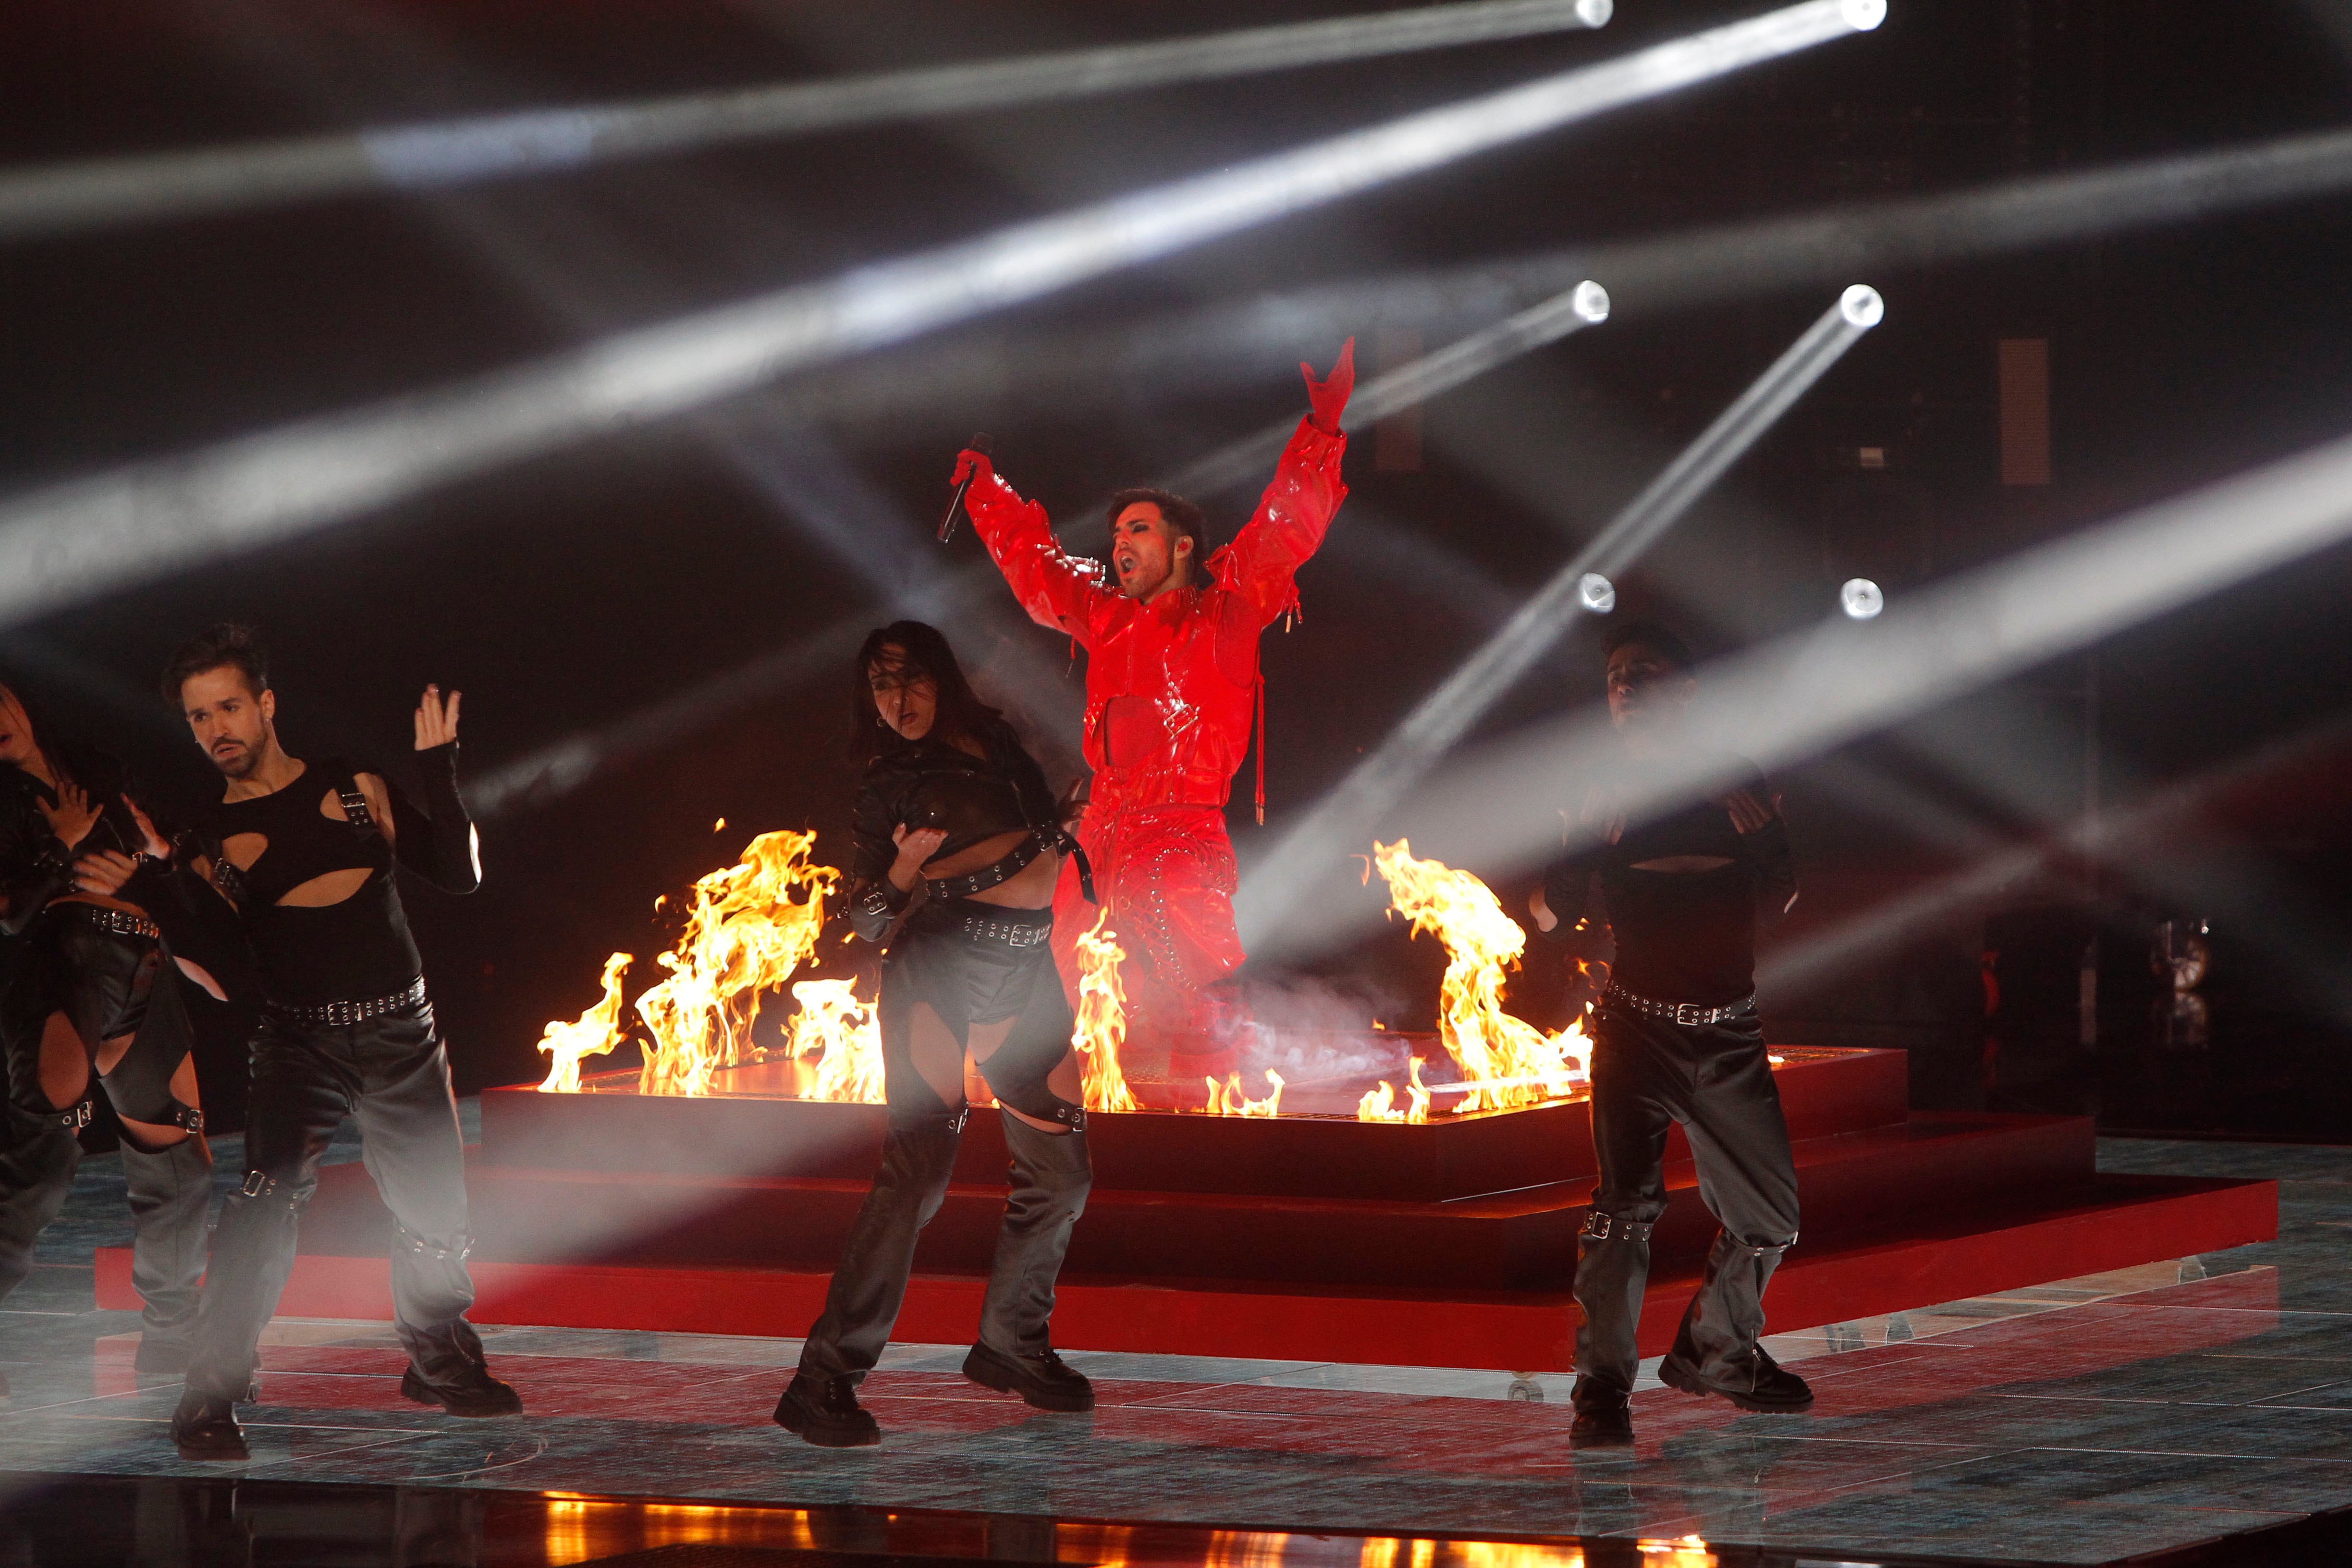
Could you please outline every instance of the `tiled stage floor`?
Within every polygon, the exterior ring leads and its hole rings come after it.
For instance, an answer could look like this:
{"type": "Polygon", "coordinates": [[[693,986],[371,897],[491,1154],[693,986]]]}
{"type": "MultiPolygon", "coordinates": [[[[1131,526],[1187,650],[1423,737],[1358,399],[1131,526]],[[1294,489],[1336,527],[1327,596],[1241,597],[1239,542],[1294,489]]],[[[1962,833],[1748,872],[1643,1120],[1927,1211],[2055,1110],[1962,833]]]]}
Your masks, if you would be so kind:
{"type": "MultiPolygon", "coordinates": [[[[2103,1563],[2265,1529],[2352,1502],[2352,1149],[2105,1141],[2105,1169],[2283,1178],[2279,1242],[1773,1340],[1815,1382],[1820,1402],[1809,1417],[1758,1417],[1651,1385],[1635,1397],[1640,1442],[1633,1453],[1571,1454],[1566,1377],[1106,1354],[1070,1356],[1097,1382],[1102,1406],[1090,1416],[1045,1415],[960,1379],[961,1347],[898,1347],[866,1389],[888,1437],[881,1448],[835,1453],[804,1447],[768,1422],[796,1342],[507,1327],[484,1331],[496,1364],[523,1389],[531,1413],[507,1422],[458,1422],[402,1402],[392,1336],[376,1325],[282,1321],[273,1331],[245,1476],[261,1480],[559,1492],[1189,1524],[1307,1536],[1598,1537],[1776,1548],[1823,1561],[1914,1555],[2008,1562],[2103,1563]]],[[[26,1496],[40,1471],[117,1476],[222,1475],[176,1459],[162,1429],[177,1386],[131,1373],[135,1317],[89,1310],[89,1247],[122,1228],[95,1161],[70,1217],[54,1232],[47,1267],[0,1313],[0,1357],[15,1394],[0,1413],[0,1465],[26,1496]]],[[[1374,1541],[1348,1561],[1388,1568],[1374,1541]]],[[[532,1562],[590,1561],[551,1548],[532,1562]]]]}

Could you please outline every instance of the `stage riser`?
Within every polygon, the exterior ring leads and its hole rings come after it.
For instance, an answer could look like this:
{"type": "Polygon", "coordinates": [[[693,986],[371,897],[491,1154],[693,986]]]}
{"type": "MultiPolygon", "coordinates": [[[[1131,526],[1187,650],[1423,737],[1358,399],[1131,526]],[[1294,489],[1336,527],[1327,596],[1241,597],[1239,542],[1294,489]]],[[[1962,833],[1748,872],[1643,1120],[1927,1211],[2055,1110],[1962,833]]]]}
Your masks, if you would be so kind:
{"type": "MultiPolygon", "coordinates": [[[[1588,1105],[1579,1102],[1413,1126],[1312,1119],[1097,1114],[1089,1131],[1098,1190],[1268,1194],[1438,1202],[1596,1176],[1588,1105]]],[[[487,1164],[551,1170],[600,1170],[751,1178],[871,1179],[887,1121],[884,1107],[730,1097],[666,1097],[613,1093],[551,1095],[510,1087],[482,1095],[482,1159],[487,1164]]],[[[1795,1139],[1903,1122],[1908,1076],[1902,1052],[1870,1051],[1786,1065],[1775,1075],[1795,1139]]],[[[967,1125],[955,1179],[976,1185],[1002,1182],[1007,1157],[996,1116],[981,1111],[967,1125]]],[[[1670,1158],[1688,1157],[1676,1131],[1670,1158]]]]}
{"type": "MultiPolygon", "coordinates": [[[[1531,1371],[1572,1371],[1574,1306],[1565,1292],[1396,1294],[1109,1282],[1072,1278],[1060,1286],[1053,1328],[1062,1348],[1531,1371]]],[[[1794,1331],[2272,1238],[2276,1235],[2276,1184],[2103,1178],[2092,1202],[2034,1219],[1988,1218],[1978,1233],[1933,1229],[1914,1238],[1842,1249],[1800,1245],[1775,1277],[1768,1299],[1772,1330],[1794,1331]]],[[[818,1272],[536,1266],[477,1259],[478,1321],[797,1338],[820,1311],[827,1277],[818,1272]]],[[[381,1254],[370,1258],[299,1257],[279,1310],[294,1316],[389,1320],[388,1264],[381,1254]]],[[[896,1337],[910,1342],[960,1343],[974,1335],[982,1281],[919,1274],[911,1283],[896,1337]]],[[[1695,1280],[1659,1274],[1645,1300],[1639,1341],[1644,1356],[1667,1350],[1695,1280]]],[[[133,1310],[128,1248],[98,1249],[98,1305],[133,1310]]]]}
{"type": "MultiPolygon", "coordinates": [[[[1513,1289],[1566,1283],[1591,1184],[1583,1181],[1454,1205],[1347,1203],[1171,1194],[1097,1193],[1075,1233],[1068,1268],[1096,1274],[1405,1288],[1513,1289]]],[[[469,1176],[478,1257],[520,1263],[596,1262],[824,1270],[831,1268],[866,1192],[865,1183],[746,1183],[524,1172],[477,1164],[469,1176]]],[[[1907,1130],[1811,1140],[1798,1146],[1804,1234],[1816,1244],[1957,1210],[2062,1198],[2088,1181],[2093,1130],[2086,1119],[1955,1117],[1919,1121],[1907,1130]]],[[[302,1228],[304,1251],[362,1256],[391,1245],[391,1223],[361,1168],[329,1170],[302,1228]]],[[[956,1187],[922,1237],[918,1266],[938,1272],[986,1272],[1003,1208],[1003,1187],[956,1187]]],[[[1671,1203],[1652,1240],[1659,1268],[1696,1267],[1717,1232],[1686,1164],[1668,1169],[1671,1203]]]]}

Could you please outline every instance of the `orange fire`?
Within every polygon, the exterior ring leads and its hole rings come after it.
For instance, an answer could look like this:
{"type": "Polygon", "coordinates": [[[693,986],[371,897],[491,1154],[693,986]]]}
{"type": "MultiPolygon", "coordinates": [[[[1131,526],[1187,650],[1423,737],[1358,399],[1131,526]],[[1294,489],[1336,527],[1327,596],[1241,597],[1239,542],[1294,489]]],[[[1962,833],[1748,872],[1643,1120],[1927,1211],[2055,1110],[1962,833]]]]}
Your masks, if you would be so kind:
{"type": "Polygon", "coordinates": [[[1128,1086],[1118,1058],[1126,1037],[1123,988],[1118,968],[1126,956],[1108,929],[1108,910],[1101,911],[1092,928],[1076,940],[1080,970],[1079,993],[1073,1044],[1082,1056],[1082,1100],[1089,1111],[1133,1111],[1142,1108],[1128,1086]]]}
{"type": "Polygon", "coordinates": [[[627,953],[613,953],[608,959],[602,976],[603,998],[572,1023],[549,1022],[537,1048],[551,1055],[550,1075],[537,1087],[541,1092],[579,1092],[581,1089],[581,1060],[587,1056],[608,1054],[619,1044],[623,1035],[616,1026],[623,1002],[622,979],[633,958],[627,953]]]}
{"type": "MultiPolygon", "coordinates": [[[[1507,970],[1517,967],[1527,941],[1525,930],[1507,915],[1490,889],[1472,874],[1412,857],[1407,841],[1374,846],[1374,865],[1390,885],[1392,909],[1411,921],[1414,934],[1432,932],[1446,949],[1449,960],[1441,987],[1440,1041],[1462,1067],[1470,1092],[1450,1110],[1455,1113],[1525,1107],[1559,1100],[1588,1080],[1591,1047],[1580,1020],[1549,1036],[1504,1011],[1501,1001],[1507,970]]],[[[1369,1119],[1370,1097],[1359,1116],[1369,1119]]]]}
{"type": "Polygon", "coordinates": [[[1360,1121],[1423,1124],[1429,1120],[1430,1092],[1422,1083],[1421,1075],[1423,1058],[1415,1056],[1409,1063],[1409,1104],[1407,1110],[1395,1109],[1395,1086],[1382,1079],[1376,1089],[1364,1095],[1359,1103],[1358,1117],[1360,1121]]]}
{"type": "MultiPolygon", "coordinates": [[[[674,950],[656,959],[668,974],[639,995],[635,1009],[648,1031],[638,1092],[698,1096],[712,1092],[714,1072],[756,1058],[750,1037],[764,994],[782,987],[811,955],[824,924],[824,897],[839,879],[838,870],[809,862],[814,834],[786,831],[760,835],[748,845],[739,864],[712,873],[694,883],[686,927],[674,950]]],[[[553,1059],[543,1090],[578,1090],[582,1058],[610,1052],[627,1037],[621,1024],[621,979],[631,955],[614,953],[604,968],[603,999],[572,1024],[551,1023],[540,1045],[553,1059]]],[[[833,1009],[824,1021],[845,1029],[855,1010],[828,993],[820,1005],[833,1009]]],[[[849,1067],[858,1051],[826,1052],[841,1082],[863,1082],[849,1067]]]]}
{"type": "Polygon", "coordinates": [[[695,883],[686,928],[674,950],[656,959],[670,974],[639,995],[635,1008],[651,1034],[640,1079],[641,1094],[709,1094],[714,1071],[739,1064],[751,1056],[751,1034],[764,993],[782,987],[814,952],[824,921],[824,897],[840,878],[836,869],[809,862],[814,835],[782,830],[755,837],[737,865],[709,874],[695,883]]]}
{"type": "Polygon", "coordinates": [[[792,994],[799,1008],[791,1024],[789,1053],[805,1065],[812,1057],[817,1058],[804,1079],[801,1098],[875,1104],[885,1103],[885,1071],[877,1003],[858,1000],[848,979],[803,981],[793,985],[792,994]]]}
{"type": "Polygon", "coordinates": [[[1208,1090],[1207,1113],[1217,1115],[1262,1118],[1276,1117],[1286,1081],[1270,1068],[1264,1073],[1273,1090],[1263,1100],[1249,1100],[1242,1085],[1239,1071],[1232,1072],[1226,1084],[1222,1086],[1212,1077],[1203,1079],[1208,1090]]]}

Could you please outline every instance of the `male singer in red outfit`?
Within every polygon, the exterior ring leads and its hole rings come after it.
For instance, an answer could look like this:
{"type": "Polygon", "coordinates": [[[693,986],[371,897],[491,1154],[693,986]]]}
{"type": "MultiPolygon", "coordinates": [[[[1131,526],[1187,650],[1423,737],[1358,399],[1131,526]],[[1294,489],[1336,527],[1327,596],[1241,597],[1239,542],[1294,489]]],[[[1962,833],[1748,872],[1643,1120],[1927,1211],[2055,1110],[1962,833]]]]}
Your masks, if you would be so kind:
{"type": "MultiPolygon", "coordinates": [[[[1110,504],[1112,589],[1099,562],[1071,557],[1054,539],[1043,507],[1020,498],[976,451],[961,454],[956,479],[972,478],[965,505],[992,556],[1034,621],[1067,634],[1089,652],[1083,754],[1095,772],[1078,835],[1123,951],[1130,1059],[1141,1072],[1187,1085],[1226,1074],[1232,1055],[1211,989],[1244,961],[1231,906],[1236,870],[1223,812],[1262,703],[1258,643],[1263,629],[1297,604],[1295,572],[1318,548],[1342,499],[1340,416],[1353,384],[1352,338],[1324,381],[1303,364],[1312,410],[1289,442],[1254,516],[1229,545],[1204,559],[1201,510],[1164,490],[1124,489],[1110,504]]],[[[1075,942],[1095,921],[1079,891],[1075,863],[1066,861],[1055,904],[1054,944],[1065,983],[1076,995],[1075,942]]],[[[1263,743],[1257,807],[1263,819],[1263,743]]]]}

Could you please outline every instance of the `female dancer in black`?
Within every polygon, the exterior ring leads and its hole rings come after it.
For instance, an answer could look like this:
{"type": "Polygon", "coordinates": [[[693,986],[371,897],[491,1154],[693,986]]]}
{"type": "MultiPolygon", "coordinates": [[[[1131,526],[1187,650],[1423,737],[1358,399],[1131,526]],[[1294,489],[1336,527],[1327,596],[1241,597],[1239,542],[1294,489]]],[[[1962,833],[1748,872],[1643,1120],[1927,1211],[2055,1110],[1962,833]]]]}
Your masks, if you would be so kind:
{"type": "Polygon", "coordinates": [[[855,812],[849,914],[857,935],[885,942],[878,1004],[890,1120],[880,1171],[859,1214],[775,1420],[816,1446],[846,1447],[878,1443],[880,1430],[854,1391],[884,1349],[903,1300],[919,1230],[940,1206],[966,1117],[968,1059],[999,1103],[1013,1179],[974,1346],[962,1367],[966,1376],[1052,1411],[1090,1410],[1092,1387],[1053,1352],[1046,1333],[1055,1279],[1091,1182],[1072,1013],[1051,956],[1052,902],[1061,852],[1070,846],[1043,774],[1001,715],[975,699],[945,638],[929,626],[904,620],[870,634],[856,661],[856,753],[867,763],[855,812]],[[927,895],[892,936],[919,879],[927,895]]]}
{"type": "Polygon", "coordinates": [[[0,679],[0,927],[8,951],[0,963],[0,1046],[6,1058],[5,1143],[0,1150],[0,1300],[30,1274],[37,1237],[64,1205],[80,1155],[76,1132],[90,1120],[90,1078],[104,1087],[123,1131],[121,1150],[134,1225],[133,1280],[146,1305],[135,1366],[145,1373],[184,1370],[204,1268],[211,1169],[191,1055],[193,1035],[178,968],[146,911],[130,901],[77,890],[70,877],[72,858],[101,849],[135,856],[150,848],[149,830],[124,797],[122,770],[110,759],[58,742],[22,682],[0,679]]]}

